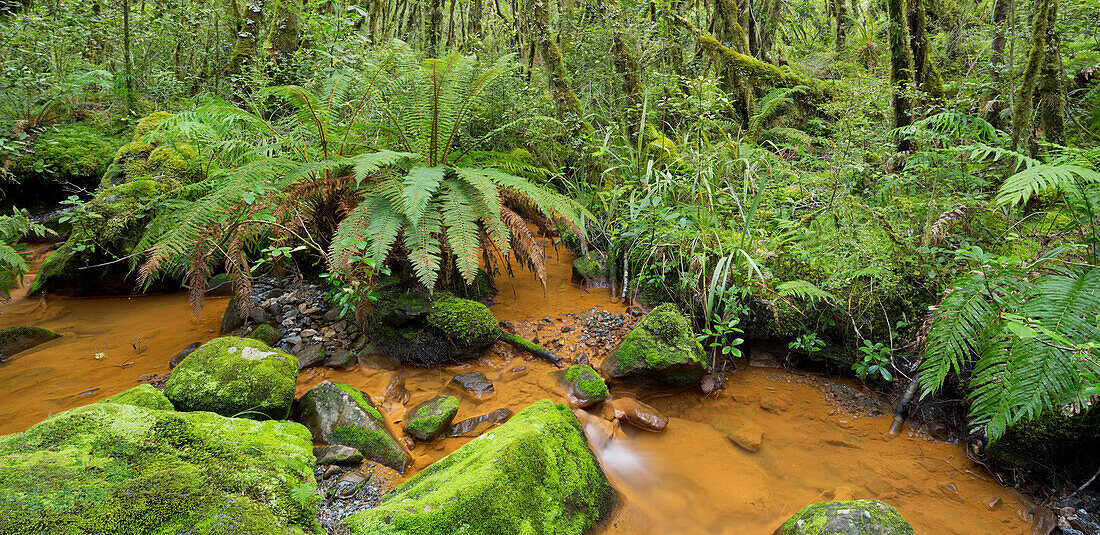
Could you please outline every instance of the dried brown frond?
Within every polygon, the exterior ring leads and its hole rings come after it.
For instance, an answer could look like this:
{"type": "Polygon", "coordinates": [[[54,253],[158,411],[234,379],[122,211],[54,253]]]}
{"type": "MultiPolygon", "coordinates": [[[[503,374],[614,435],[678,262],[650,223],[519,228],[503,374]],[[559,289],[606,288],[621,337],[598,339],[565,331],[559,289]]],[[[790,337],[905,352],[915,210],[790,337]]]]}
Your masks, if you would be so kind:
{"type": "Polygon", "coordinates": [[[197,318],[201,313],[210,274],[210,268],[207,249],[201,245],[198,245],[193,248],[190,256],[190,260],[186,276],[186,280],[189,287],[189,303],[192,309],[193,315],[197,318]]]}
{"type": "Polygon", "coordinates": [[[968,218],[968,207],[965,205],[959,205],[953,209],[943,213],[929,227],[922,238],[922,245],[926,247],[941,244],[943,240],[949,233],[952,228],[958,224],[965,223],[968,218]]]}
{"type": "Polygon", "coordinates": [[[508,207],[502,206],[501,211],[501,219],[509,230],[511,247],[513,254],[517,260],[531,269],[545,286],[546,282],[545,263],[545,255],[542,247],[524,219],[508,207]]]}

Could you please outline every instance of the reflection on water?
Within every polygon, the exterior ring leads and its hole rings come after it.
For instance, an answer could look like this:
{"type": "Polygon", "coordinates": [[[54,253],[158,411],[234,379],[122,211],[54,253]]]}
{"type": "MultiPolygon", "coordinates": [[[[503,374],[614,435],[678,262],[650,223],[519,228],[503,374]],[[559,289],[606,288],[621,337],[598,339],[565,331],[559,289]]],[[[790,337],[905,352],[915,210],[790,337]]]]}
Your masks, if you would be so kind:
{"type": "MultiPolygon", "coordinates": [[[[857,417],[828,401],[822,382],[775,370],[747,369],[732,374],[725,390],[709,395],[693,392],[643,399],[669,417],[668,430],[658,435],[626,427],[617,430],[595,415],[581,415],[594,445],[623,500],[621,510],[605,530],[608,535],[768,534],[804,505],[825,499],[879,498],[897,507],[919,534],[1031,533],[1025,513],[1032,505],[970,463],[961,448],[908,432],[892,438],[887,432],[890,417],[857,417]],[[1001,504],[991,511],[986,505],[1001,497],[1001,504]],[[759,445],[753,452],[738,444],[759,445]]],[[[17,432],[56,412],[95,401],[131,387],[147,374],[168,372],[166,362],[183,346],[215,337],[225,301],[211,301],[200,319],[191,318],[185,294],[148,297],[42,301],[18,297],[0,307],[0,327],[32,324],[56,330],[66,336],[29,351],[0,366],[0,433],[17,432]],[[98,351],[108,358],[95,360],[98,351]]],[[[499,344],[479,360],[462,366],[434,369],[360,369],[348,372],[314,368],[300,375],[298,394],[326,379],[347,382],[372,396],[385,411],[394,429],[400,429],[405,410],[446,391],[446,383],[455,373],[482,371],[495,382],[496,394],[484,401],[460,400],[459,420],[506,407],[516,411],[543,397],[564,402],[558,369],[499,344]],[[411,397],[406,404],[382,403],[382,394],[393,373],[403,375],[411,397]]],[[[532,336],[535,323],[560,329],[571,320],[565,313],[579,314],[595,306],[621,314],[624,308],[597,289],[591,294],[569,284],[571,255],[564,251],[548,260],[546,288],[528,274],[497,280],[501,291],[493,311],[499,319],[514,322],[524,335],[532,336]]],[[[414,445],[412,474],[471,440],[467,437],[414,445]]],[[[576,339],[577,331],[558,353],[569,358],[576,339]]]]}

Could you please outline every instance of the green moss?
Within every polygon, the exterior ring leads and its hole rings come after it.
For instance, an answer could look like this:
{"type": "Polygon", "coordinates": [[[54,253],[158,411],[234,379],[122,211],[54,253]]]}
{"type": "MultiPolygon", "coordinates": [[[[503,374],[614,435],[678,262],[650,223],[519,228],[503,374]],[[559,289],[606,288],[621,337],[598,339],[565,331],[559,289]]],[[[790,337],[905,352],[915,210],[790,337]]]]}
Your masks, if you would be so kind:
{"type": "Polygon", "coordinates": [[[272,326],[267,324],[261,324],[254,329],[248,336],[248,338],[257,340],[267,345],[272,346],[282,338],[282,334],[272,326]]]}
{"type": "Polygon", "coordinates": [[[459,407],[459,400],[452,396],[441,396],[419,405],[407,414],[404,430],[407,434],[418,440],[427,441],[437,438],[453,422],[459,407]]]}
{"type": "Polygon", "coordinates": [[[587,365],[573,365],[565,372],[565,380],[576,385],[576,389],[581,393],[593,399],[600,398],[606,399],[609,395],[609,391],[607,386],[603,379],[598,375],[594,369],[587,365]]]}
{"type": "Polygon", "coordinates": [[[300,425],[287,422],[259,422],[221,417],[210,413],[180,413],[102,401],[58,414],[23,432],[0,438],[0,510],[0,533],[76,533],[172,535],[183,532],[217,534],[270,533],[285,534],[318,533],[312,504],[298,502],[295,489],[315,490],[310,434],[300,425]]]}
{"type": "Polygon", "coordinates": [[[193,182],[202,178],[202,167],[198,152],[193,146],[184,144],[176,145],[162,145],[153,150],[148,157],[148,166],[155,175],[167,175],[177,177],[189,182],[193,182]]]}
{"type": "Polygon", "coordinates": [[[165,111],[157,111],[145,117],[139,121],[135,128],[135,132],[133,138],[133,142],[142,141],[148,135],[158,128],[162,121],[173,116],[173,114],[165,111]]]}
{"type": "Polygon", "coordinates": [[[187,357],[174,369],[165,386],[165,394],[177,409],[183,411],[208,411],[227,416],[266,417],[277,419],[286,419],[294,399],[299,362],[294,356],[272,348],[257,340],[234,337],[221,337],[208,342],[187,357]]]}
{"type": "Polygon", "coordinates": [[[389,494],[378,507],[357,513],[344,521],[350,532],[356,535],[413,534],[451,535],[540,534],[579,535],[587,532],[610,513],[613,499],[611,487],[589,447],[578,422],[568,407],[544,400],[533,404],[499,427],[485,433],[422,471],[389,494]]]}
{"type": "Polygon", "coordinates": [[[1001,466],[1009,466],[1037,480],[1065,478],[1072,480],[1087,480],[1100,464],[1100,410],[1093,408],[1088,411],[1071,417],[1058,413],[1047,412],[1037,417],[1014,425],[996,442],[990,445],[987,451],[1001,466]]]}
{"type": "Polygon", "coordinates": [[[776,531],[774,535],[846,535],[856,533],[860,535],[914,535],[914,530],[893,507],[881,501],[867,500],[821,502],[806,506],[788,520],[776,531]]]}
{"type": "Polygon", "coordinates": [[[435,302],[433,311],[429,314],[427,319],[428,323],[465,345],[472,346],[490,343],[499,336],[496,319],[486,306],[477,302],[459,298],[450,297],[435,302]]]}
{"type": "Polygon", "coordinates": [[[40,343],[58,338],[61,336],[53,331],[41,327],[29,326],[18,326],[0,329],[0,358],[12,355],[40,343]]]}
{"type": "Polygon", "coordinates": [[[598,257],[598,253],[592,251],[585,255],[577,258],[573,262],[573,267],[577,274],[588,279],[597,279],[605,276],[605,269],[598,257]]]}
{"type": "Polygon", "coordinates": [[[620,345],[601,365],[606,375],[613,378],[635,375],[644,375],[677,385],[684,385],[697,382],[709,367],[701,344],[696,340],[688,320],[669,302],[654,309],[626,336],[620,345]]]}
{"type": "Polygon", "coordinates": [[[164,394],[151,385],[147,384],[142,384],[100,401],[99,403],[111,403],[126,404],[151,409],[171,411],[175,409],[172,404],[164,394]]]}
{"type": "Polygon", "coordinates": [[[34,140],[29,154],[15,159],[12,163],[11,171],[18,176],[35,173],[41,168],[63,180],[95,180],[103,173],[111,161],[111,157],[118,142],[116,139],[101,135],[96,129],[82,124],[59,125],[46,131],[34,140]]]}
{"type": "Polygon", "coordinates": [[[384,417],[360,391],[346,384],[330,381],[324,381],[311,389],[298,401],[295,418],[309,428],[319,443],[348,446],[359,450],[366,459],[381,463],[394,469],[403,472],[411,460],[408,455],[389,431],[384,417]]]}

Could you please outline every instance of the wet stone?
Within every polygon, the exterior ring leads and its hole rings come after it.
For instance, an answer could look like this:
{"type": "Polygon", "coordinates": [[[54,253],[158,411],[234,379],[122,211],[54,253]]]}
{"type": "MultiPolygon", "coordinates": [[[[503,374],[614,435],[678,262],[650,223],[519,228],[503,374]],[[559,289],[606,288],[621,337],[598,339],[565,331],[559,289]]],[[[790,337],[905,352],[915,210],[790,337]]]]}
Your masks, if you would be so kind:
{"type": "Polygon", "coordinates": [[[616,416],[622,420],[640,429],[653,432],[661,432],[667,427],[668,419],[662,415],[654,408],[633,398],[618,398],[612,401],[616,416]]]}
{"type": "Polygon", "coordinates": [[[319,344],[311,344],[304,347],[296,353],[299,361],[299,369],[303,370],[317,366],[325,363],[325,353],[323,345],[319,344]]]}
{"type": "Polygon", "coordinates": [[[384,390],[383,395],[385,400],[395,402],[403,405],[408,402],[410,395],[407,389],[404,377],[398,372],[391,372],[389,380],[384,390]]]}
{"type": "Polygon", "coordinates": [[[195,342],[190,344],[174,356],[172,358],[169,363],[169,368],[174,368],[188,356],[201,346],[200,342],[195,342]]]}
{"type": "Polygon", "coordinates": [[[487,378],[483,372],[477,371],[457,375],[453,377],[449,384],[450,387],[475,400],[482,400],[492,395],[495,391],[493,383],[487,378]]]}
{"type": "Polygon", "coordinates": [[[331,356],[326,359],[325,364],[326,367],[332,368],[344,371],[349,371],[355,369],[358,365],[358,359],[351,351],[344,349],[340,349],[333,352],[331,356]]]}
{"type": "Polygon", "coordinates": [[[480,434],[492,426],[506,422],[515,413],[507,408],[502,408],[493,411],[487,414],[467,419],[451,425],[447,433],[450,436],[475,436],[480,434]]]}
{"type": "Polygon", "coordinates": [[[363,460],[363,456],[355,449],[351,447],[340,445],[314,446],[313,453],[317,460],[315,464],[322,465],[353,465],[358,464],[363,460]]]}

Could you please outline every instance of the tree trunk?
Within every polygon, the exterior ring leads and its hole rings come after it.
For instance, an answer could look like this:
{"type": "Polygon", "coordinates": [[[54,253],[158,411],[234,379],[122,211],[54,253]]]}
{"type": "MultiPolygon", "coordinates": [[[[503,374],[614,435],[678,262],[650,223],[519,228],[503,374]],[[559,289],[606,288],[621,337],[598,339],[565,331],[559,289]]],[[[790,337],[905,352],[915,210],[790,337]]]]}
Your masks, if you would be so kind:
{"type": "Polygon", "coordinates": [[[908,0],[908,9],[907,16],[909,35],[914,71],[914,82],[916,86],[936,100],[942,100],[944,96],[942,79],[930,56],[925,5],[923,0],[908,0]]]}
{"type": "Polygon", "coordinates": [[[1051,20],[1051,9],[1055,10],[1056,15],[1057,0],[1037,0],[1036,12],[1034,17],[1030,51],[1020,84],[1019,91],[1013,111],[1013,127],[1011,145],[1011,150],[1017,150],[1024,130],[1029,123],[1034,105],[1034,94],[1036,78],[1044,63],[1046,54],[1048,34],[1048,26],[1051,20]]]}
{"type": "Polygon", "coordinates": [[[760,46],[760,59],[774,63],[776,63],[771,56],[771,51],[774,44],[779,25],[780,11],[782,0],[772,0],[768,6],[767,17],[764,23],[761,27],[760,46]]]}
{"type": "Polygon", "coordinates": [[[431,0],[428,24],[426,28],[427,53],[429,57],[436,58],[440,54],[439,45],[441,36],[443,15],[442,10],[442,0],[431,0]]]}
{"type": "Polygon", "coordinates": [[[1051,0],[1046,31],[1046,48],[1043,66],[1040,72],[1040,99],[1039,108],[1045,137],[1048,142],[1061,145],[1065,143],[1064,130],[1064,120],[1065,96],[1066,90],[1057,29],[1058,0],[1051,0]]]}
{"type": "Polygon", "coordinates": [[[131,46],[130,19],[130,0],[123,0],[123,61],[125,100],[126,111],[132,114],[135,112],[136,106],[134,91],[131,46]]]}
{"type": "MultiPolygon", "coordinates": [[[[890,48],[891,66],[890,80],[892,88],[892,104],[895,128],[911,125],[911,103],[905,93],[909,90],[910,77],[912,70],[912,60],[910,52],[905,12],[904,0],[887,0],[887,6],[889,18],[888,33],[888,39],[890,48]]],[[[911,149],[911,142],[907,139],[903,138],[898,140],[898,151],[905,151],[911,149]]]]}
{"type": "Polygon", "coordinates": [[[263,12],[263,0],[246,0],[235,46],[230,61],[229,74],[234,76],[242,74],[244,67],[251,64],[260,34],[260,24],[263,12]]]}
{"type": "Polygon", "coordinates": [[[651,114],[646,110],[643,116],[643,110],[645,102],[645,89],[639,76],[639,67],[621,33],[617,31],[613,35],[614,66],[623,79],[623,89],[631,128],[637,128],[647,152],[662,152],[656,160],[665,161],[673,161],[679,158],[678,150],[674,142],[658,130],[650,118],[651,114]]]}
{"type": "Polygon", "coordinates": [[[843,53],[846,45],[846,36],[851,24],[846,4],[846,0],[835,0],[836,24],[835,51],[838,57],[843,53]]]}
{"type": "Polygon", "coordinates": [[[278,7],[272,19],[266,50],[270,55],[274,64],[273,81],[279,85],[284,85],[294,83],[293,67],[293,59],[300,46],[301,40],[301,33],[299,13],[302,5],[295,1],[283,0],[278,7]]]}

